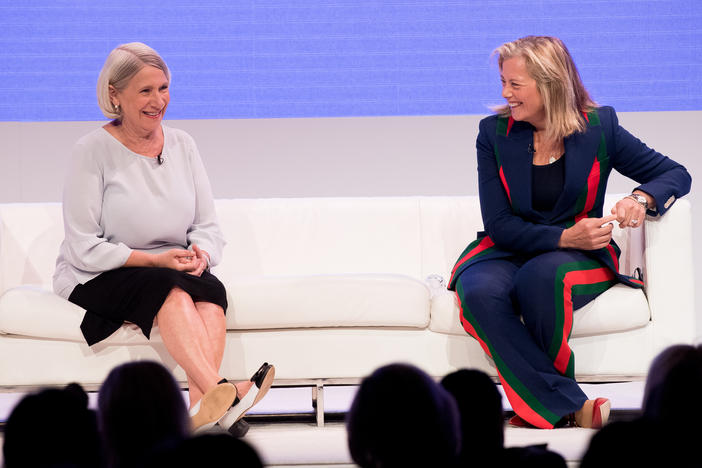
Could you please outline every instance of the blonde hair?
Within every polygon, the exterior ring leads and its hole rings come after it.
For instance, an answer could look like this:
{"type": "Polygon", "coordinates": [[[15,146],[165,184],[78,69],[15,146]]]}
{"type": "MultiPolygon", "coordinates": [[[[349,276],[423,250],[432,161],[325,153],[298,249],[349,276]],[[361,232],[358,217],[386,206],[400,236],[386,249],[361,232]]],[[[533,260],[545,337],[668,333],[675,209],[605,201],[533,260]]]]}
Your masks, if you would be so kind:
{"type": "Polygon", "coordinates": [[[123,90],[137,73],[146,66],[152,66],[163,71],[170,85],[171,78],[170,72],[164,60],[154,49],[140,42],[135,42],[120,45],[111,51],[106,60],[99,75],[97,85],[97,98],[99,107],[105,116],[110,119],[121,119],[121,111],[111,102],[109,89],[111,84],[117,91],[123,90]]]}
{"type": "MultiPolygon", "coordinates": [[[[546,136],[556,139],[562,139],[576,132],[584,132],[587,124],[582,113],[590,111],[597,107],[582,83],[578,70],[565,44],[559,38],[546,36],[527,36],[502,45],[493,51],[493,55],[498,55],[498,63],[501,71],[504,60],[515,57],[524,57],[528,74],[535,80],[545,108],[546,122],[546,136]]],[[[509,105],[504,105],[493,109],[504,116],[510,116],[509,105]]]]}

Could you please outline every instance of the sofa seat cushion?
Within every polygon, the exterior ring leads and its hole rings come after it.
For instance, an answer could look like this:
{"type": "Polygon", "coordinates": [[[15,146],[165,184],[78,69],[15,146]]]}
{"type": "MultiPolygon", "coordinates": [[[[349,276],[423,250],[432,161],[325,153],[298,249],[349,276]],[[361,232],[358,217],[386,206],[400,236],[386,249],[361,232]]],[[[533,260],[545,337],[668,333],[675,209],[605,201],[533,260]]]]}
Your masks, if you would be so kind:
{"type": "MultiPolygon", "coordinates": [[[[80,327],[85,311],[80,307],[47,290],[40,287],[27,285],[10,289],[0,296],[0,334],[13,335],[26,337],[70,341],[85,343],[80,327]]],[[[149,341],[143,335],[140,329],[135,324],[125,324],[99,345],[112,345],[145,343],[149,341]]],[[[150,340],[161,342],[158,327],[153,327],[150,340]]]]}
{"type": "Polygon", "coordinates": [[[83,340],[80,325],[85,311],[80,307],[38,286],[27,285],[13,288],[5,292],[0,298],[0,334],[6,334],[40,338],[47,338],[72,341],[83,340]]]}
{"type": "MultiPolygon", "coordinates": [[[[574,312],[573,329],[570,337],[584,337],[631,330],[646,326],[650,320],[650,312],[646,298],[642,290],[631,288],[622,284],[617,284],[603,293],[594,300],[574,312]]],[[[430,330],[441,333],[459,335],[466,335],[460,321],[460,313],[455,292],[443,290],[432,297],[430,330]]]]}
{"type": "MultiPolygon", "coordinates": [[[[399,275],[327,275],[319,276],[270,278],[241,278],[227,283],[229,306],[227,317],[227,329],[274,329],[330,327],[400,327],[425,329],[429,323],[430,295],[427,285],[415,279],[399,275]]],[[[21,286],[7,291],[0,297],[0,334],[83,342],[80,326],[84,313],[83,309],[42,288],[34,286],[21,286]]],[[[112,345],[148,342],[140,331],[134,324],[126,324],[102,343],[112,345]]],[[[153,327],[151,339],[160,341],[158,327],[153,327]]]]}
{"type": "Polygon", "coordinates": [[[428,326],[430,314],[430,291],[424,283],[409,276],[372,274],[350,274],[346,275],[327,275],[283,277],[235,278],[226,283],[229,297],[229,309],[227,313],[227,328],[231,330],[250,329],[305,328],[326,327],[404,327],[424,329],[428,326]]]}

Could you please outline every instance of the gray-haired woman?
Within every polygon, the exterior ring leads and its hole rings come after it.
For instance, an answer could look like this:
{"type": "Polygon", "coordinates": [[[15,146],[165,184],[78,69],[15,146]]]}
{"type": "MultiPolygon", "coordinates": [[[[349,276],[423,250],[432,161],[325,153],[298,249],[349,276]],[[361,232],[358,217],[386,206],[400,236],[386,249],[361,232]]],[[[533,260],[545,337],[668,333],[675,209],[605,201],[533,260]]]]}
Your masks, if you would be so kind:
{"type": "Polygon", "coordinates": [[[80,139],[74,147],[63,198],[65,238],[61,246],[54,278],[54,292],[87,310],[80,327],[89,345],[102,341],[127,322],[137,324],[148,339],[153,324],[157,323],[166,349],[187,374],[193,427],[200,430],[216,424],[232,425],[268,391],[274,376],[274,367],[265,363],[249,382],[231,384],[218,373],[225,347],[227,298],[224,286],[208,269],[219,262],[224,242],[217,220],[209,181],[193,139],[184,132],[161,124],[169,102],[170,71],[157,52],[141,42],[119,45],[109,54],[98,79],[98,103],[105,116],[113,120],[80,139]]]}

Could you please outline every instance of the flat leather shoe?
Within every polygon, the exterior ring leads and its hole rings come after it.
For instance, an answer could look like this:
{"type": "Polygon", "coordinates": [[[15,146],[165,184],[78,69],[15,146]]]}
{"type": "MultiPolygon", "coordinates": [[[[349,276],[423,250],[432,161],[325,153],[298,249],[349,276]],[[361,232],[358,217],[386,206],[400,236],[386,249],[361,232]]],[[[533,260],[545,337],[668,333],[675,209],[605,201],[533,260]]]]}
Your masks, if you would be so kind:
{"type": "Polygon", "coordinates": [[[270,388],[273,382],[275,374],[275,367],[265,362],[250,379],[253,384],[247,393],[240,399],[237,397],[229,409],[219,421],[220,426],[228,430],[238,421],[256,404],[264,397],[270,388]]]}
{"type": "Polygon", "coordinates": [[[213,427],[217,422],[228,410],[237,398],[237,390],[235,386],[230,383],[226,382],[217,385],[204,394],[199,403],[199,409],[191,418],[191,423],[193,431],[198,432],[204,431],[213,427]]]}

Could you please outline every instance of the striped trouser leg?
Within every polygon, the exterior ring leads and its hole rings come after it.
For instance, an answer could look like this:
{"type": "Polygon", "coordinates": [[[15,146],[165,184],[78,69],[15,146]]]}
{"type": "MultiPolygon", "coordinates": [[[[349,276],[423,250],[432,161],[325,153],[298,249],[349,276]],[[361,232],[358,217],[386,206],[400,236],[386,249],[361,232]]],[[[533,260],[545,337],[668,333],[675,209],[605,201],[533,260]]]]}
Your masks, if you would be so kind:
{"type": "MultiPolygon", "coordinates": [[[[572,352],[566,347],[572,321],[572,307],[558,308],[554,296],[554,282],[547,288],[534,288],[529,297],[524,298],[520,293],[524,290],[521,283],[526,275],[537,263],[533,259],[523,265],[517,262],[501,259],[477,263],[462,273],[456,285],[456,290],[461,306],[461,320],[466,331],[477,339],[487,354],[493,358],[501,382],[514,411],[525,420],[537,427],[551,428],[563,417],[580,408],[587,398],[570,375],[557,369],[554,365],[555,359],[543,345],[544,341],[559,343],[555,356],[568,354],[568,359],[560,358],[566,364],[565,369],[573,365],[572,352]],[[550,312],[543,311],[541,322],[551,316],[551,325],[542,324],[543,336],[535,335],[531,326],[523,324],[518,314],[525,312],[530,305],[521,304],[536,295],[547,295],[538,289],[548,289],[548,295],[551,299],[547,308],[550,312]],[[557,323],[561,324],[560,335],[554,332],[557,323]],[[557,335],[566,337],[559,341],[557,335]],[[523,272],[524,265],[530,267],[523,272]]],[[[564,276],[570,287],[559,289],[564,296],[579,294],[579,283],[572,283],[579,275],[565,271],[564,276]]],[[[539,308],[544,301],[540,297],[535,308],[539,308]]],[[[552,273],[554,277],[557,273],[559,264],[552,273]]]]}
{"type": "Polygon", "coordinates": [[[617,282],[613,271],[580,252],[567,250],[551,252],[534,257],[523,265],[515,276],[515,294],[524,323],[537,343],[548,355],[559,373],[574,379],[574,355],[568,343],[572,329],[574,311],[586,304],[617,282]]]}

